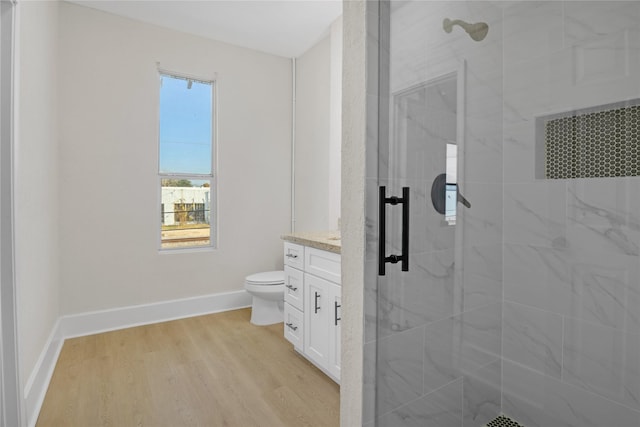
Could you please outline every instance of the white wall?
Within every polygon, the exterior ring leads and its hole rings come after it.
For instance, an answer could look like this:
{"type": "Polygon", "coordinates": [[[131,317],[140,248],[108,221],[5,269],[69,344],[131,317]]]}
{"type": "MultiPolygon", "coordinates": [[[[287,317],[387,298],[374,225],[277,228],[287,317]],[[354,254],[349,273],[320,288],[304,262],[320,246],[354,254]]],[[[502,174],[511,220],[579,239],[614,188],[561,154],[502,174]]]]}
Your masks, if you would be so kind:
{"type": "Polygon", "coordinates": [[[338,229],[338,219],[340,215],[341,114],[342,35],[342,18],[338,18],[328,30],[328,35],[313,46],[296,60],[296,122],[295,131],[296,137],[295,160],[295,230],[301,231],[338,229]]]}
{"type": "Polygon", "coordinates": [[[296,60],[296,113],[295,134],[296,138],[295,157],[295,231],[325,230],[330,229],[328,204],[329,198],[329,158],[330,136],[330,65],[331,41],[328,35],[307,51],[296,60]]]}
{"type": "Polygon", "coordinates": [[[23,382],[27,381],[43,349],[59,315],[59,295],[60,291],[58,215],[59,201],[58,181],[59,177],[57,107],[59,97],[57,89],[58,39],[58,2],[41,1],[19,2],[18,26],[19,50],[16,95],[18,99],[14,178],[15,204],[15,270],[18,301],[18,322],[21,378],[23,382]]]}
{"type": "Polygon", "coordinates": [[[63,285],[61,304],[63,313],[69,314],[242,289],[244,277],[249,273],[282,268],[282,243],[278,237],[290,227],[290,167],[291,79],[290,60],[145,24],[64,2],[60,7],[60,179],[61,269],[63,285]],[[158,252],[159,212],[157,165],[158,91],[157,62],[165,69],[208,78],[217,74],[218,112],[218,250],[162,254],[158,252]]]}
{"type": "Polygon", "coordinates": [[[331,32],[330,37],[331,43],[330,66],[330,128],[329,151],[329,216],[330,228],[340,228],[341,190],[341,161],[342,139],[342,86],[343,22],[342,15],[331,26],[331,32]]]}

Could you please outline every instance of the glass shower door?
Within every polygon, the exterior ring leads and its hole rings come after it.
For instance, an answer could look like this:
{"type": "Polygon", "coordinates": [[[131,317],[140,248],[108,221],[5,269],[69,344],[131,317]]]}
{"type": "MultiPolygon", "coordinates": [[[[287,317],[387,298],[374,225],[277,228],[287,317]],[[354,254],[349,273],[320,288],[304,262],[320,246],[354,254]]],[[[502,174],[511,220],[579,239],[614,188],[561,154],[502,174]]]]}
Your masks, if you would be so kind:
{"type": "MultiPolygon", "coordinates": [[[[379,181],[389,196],[400,195],[402,188],[409,188],[409,214],[408,271],[388,262],[377,283],[376,386],[376,426],[426,425],[443,426],[481,425],[500,413],[501,287],[501,138],[500,59],[499,32],[494,31],[480,44],[466,35],[447,32],[443,25],[457,17],[467,17],[473,8],[474,18],[490,22],[499,17],[498,9],[490,3],[416,2],[382,4],[380,32],[389,36],[381,36],[380,59],[379,150],[379,181]],[[486,167],[478,168],[478,160],[486,167]]],[[[402,208],[388,204],[379,216],[387,222],[385,242],[378,250],[386,256],[402,253],[402,208]]]]}
{"type": "Polygon", "coordinates": [[[528,427],[638,427],[640,421],[640,1],[394,1],[379,3],[378,191],[375,195],[378,240],[368,248],[379,264],[367,297],[375,303],[375,322],[367,322],[369,366],[375,365],[373,408],[365,409],[365,426],[482,427],[503,414],[528,427]]]}

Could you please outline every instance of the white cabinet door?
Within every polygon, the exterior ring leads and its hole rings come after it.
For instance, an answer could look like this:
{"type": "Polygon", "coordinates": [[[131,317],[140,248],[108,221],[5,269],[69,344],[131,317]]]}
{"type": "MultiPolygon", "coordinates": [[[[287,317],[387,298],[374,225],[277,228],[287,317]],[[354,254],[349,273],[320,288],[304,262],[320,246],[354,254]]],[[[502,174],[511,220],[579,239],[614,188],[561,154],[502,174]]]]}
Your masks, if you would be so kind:
{"type": "Polygon", "coordinates": [[[333,309],[330,298],[330,288],[332,284],[325,280],[309,274],[305,273],[304,278],[305,291],[304,292],[304,344],[304,351],[305,355],[320,367],[327,369],[329,362],[329,335],[328,324],[333,313],[333,309]]]}
{"type": "Polygon", "coordinates": [[[331,312],[330,321],[328,326],[329,334],[329,351],[328,370],[336,379],[340,380],[341,352],[341,319],[342,315],[341,298],[341,287],[332,283],[329,289],[329,294],[331,306],[331,312]]]}

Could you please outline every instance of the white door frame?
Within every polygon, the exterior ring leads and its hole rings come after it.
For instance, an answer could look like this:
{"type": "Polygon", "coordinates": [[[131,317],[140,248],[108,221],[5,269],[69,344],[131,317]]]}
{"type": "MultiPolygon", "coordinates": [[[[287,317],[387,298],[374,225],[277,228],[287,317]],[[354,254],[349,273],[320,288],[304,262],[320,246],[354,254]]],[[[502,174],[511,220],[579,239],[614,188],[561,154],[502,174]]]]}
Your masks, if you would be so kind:
{"type": "Polygon", "coordinates": [[[0,0],[0,204],[0,401],[1,412],[0,419],[0,427],[23,426],[25,418],[20,389],[18,358],[16,300],[16,292],[14,270],[13,156],[14,136],[14,77],[15,61],[14,56],[16,0],[0,0]]]}

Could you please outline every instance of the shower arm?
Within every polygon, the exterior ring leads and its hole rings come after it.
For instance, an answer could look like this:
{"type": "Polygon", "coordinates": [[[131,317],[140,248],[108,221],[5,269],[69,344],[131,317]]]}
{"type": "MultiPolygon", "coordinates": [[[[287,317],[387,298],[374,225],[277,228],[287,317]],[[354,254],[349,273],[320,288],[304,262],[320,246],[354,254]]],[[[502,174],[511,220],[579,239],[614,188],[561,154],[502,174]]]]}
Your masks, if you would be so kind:
{"type": "Polygon", "coordinates": [[[457,25],[461,27],[466,31],[468,32],[470,31],[470,27],[472,24],[466,22],[458,19],[454,20],[445,19],[445,21],[448,21],[447,28],[448,26],[448,31],[446,27],[445,30],[448,33],[450,33],[453,27],[453,26],[457,25]]]}
{"type": "Polygon", "coordinates": [[[452,32],[453,26],[457,25],[464,29],[474,41],[479,41],[483,40],[486,36],[488,32],[489,27],[487,23],[481,22],[471,24],[464,21],[458,19],[452,20],[445,18],[443,22],[443,28],[445,32],[450,33],[452,32]]]}

